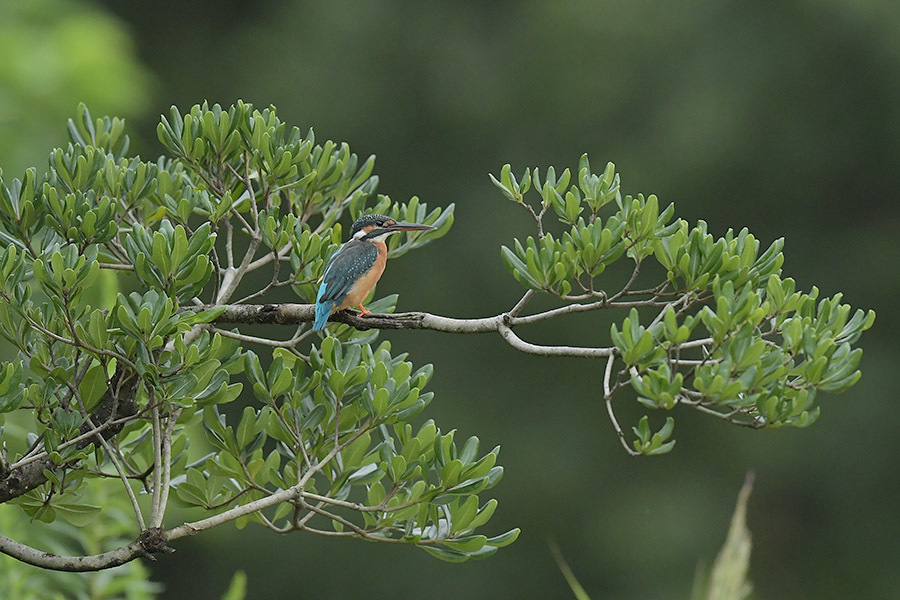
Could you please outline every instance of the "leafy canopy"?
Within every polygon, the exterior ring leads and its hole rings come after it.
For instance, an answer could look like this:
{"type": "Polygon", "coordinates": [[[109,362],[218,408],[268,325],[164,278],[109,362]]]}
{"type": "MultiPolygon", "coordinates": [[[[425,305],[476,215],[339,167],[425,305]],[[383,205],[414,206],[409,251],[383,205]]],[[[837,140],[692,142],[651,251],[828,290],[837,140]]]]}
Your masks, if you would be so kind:
{"type": "MultiPolygon", "coordinates": [[[[861,349],[853,347],[863,331],[871,327],[876,315],[841,304],[842,294],[820,299],[817,287],[806,293],[795,290],[795,280],[781,277],[783,239],[777,239],[766,250],[746,228],[715,238],[702,220],[693,227],[675,216],[673,203],[661,208],[656,195],[623,195],[614,164],[608,163],[602,173],[594,173],[585,154],[574,171],[547,169],[542,180],[539,169],[528,169],[517,179],[508,164],[492,180],[506,198],[524,207],[533,216],[539,235],[502,247],[502,258],[517,281],[529,289],[595,310],[621,308],[628,315],[610,327],[611,346],[604,381],[604,395],[614,425],[625,443],[610,404],[615,391],[629,385],[645,408],[669,410],[681,403],[737,424],[754,427],[807,426],[818,418],[817,392],[842,392],[858,381],[861,349]],[[604,272],[620,260],[631,263],[631,277],[617,293],[608,292],[604,272]],[[552,210],[565,228],[560,236],[544,230],[544,218],[552,210]],[[642,269],[658,275],[654,280],[642,275],[642,269]],[[534,206],[528,201],[536,191],[534,206]]],[[[653,432],[645,415],[633,429],[636,438],[625,448],[631,453],[658,454],[672,450],[674,419],[669,416],[660,430],[653,432]]]]}
{"type": "MultiPolygon", "coordinates": [[[[71,565],[66,557],[29,555],[22,545],[0,535],[0,551],[41,566],[64,570],[101,569],[167,548],[171,541],[232,521],[241,527],[252,521],[279,533],[295,531],[413,545],[451,562],[483,557],[516,540],[518,529],[490,537],[481,533],[498,504],[481,496],[500,481],[499,447],[483,454],[477,436],[462,440],[419,416],[431,401],[432,365],[416,367],[358,319],[330,323],[327,337],[317,337],[309,326],[318,280],[342,238],[341,220],[373,211],[436,228],[389,238],[389,254],[396,257],[445,235],[453,223],[454,206],[430,209],[415,197],[401,204],[376,193],[373,156],[361,161],[345,143],[323,142],[280,121],[272,107],[260,111],[241,101],[227,109],[203,103],[183,114],[173,107],[157,128],[167,155],[152,162],[131,155],[122,119],[93,119],[83,105],[69,125],[70,144],[52,151],[46,174],[29,168],[21,179],[0,179],[0,333],[18,353],[0,366],[0,423],[6,451],[0,462],[0,502],[14,502],[36,522],[84,524],[109,518],[89,498],[105,497],[134,514],[131,543],[71,565]],[[186,511],[187,524],[172,526],[169,497],[186,511]],[[258,327],[261,322],[291,328],[290,336],[258,327]]],[[[630,454],[662,454],[674,448],[672,416],[657,430],[644,415],[626,436],[615,415],[613,400],[627,386],[647,409],[670,411],[679,404],[748,427],[808,426],[818,417],[817,392],[842,392],[860,379],[858,338],[875,316],[841,303],[841,294],[819,300],[817,288],[803,294],[782,273],[782,239],[765,248],[747,229],[715,238],[703,221],[692,227],[652,195],[624,195],[612,162],[596,174],[585,154],[574,171],[528,169],[517,179],[508,164],[492,180],[504,195],[532,215],[538,233],[501,248],[502,259],[526,293],[501,316],[466,321],[419,313],[371,318],[372,327],[428,328],[457,333],[495,331],[519,350],[542,355],[591,356],[611,423],[630,454]],[[590,347],[542,346],[523,341],[517,332],[528,324],[577,312],[621,310],[607,336],[589,333],[590,347]],[[521,314],[535,294],[544,294],[560,306],[541,313],[521,314]],[[618,292],[609,287],[622,265],[631,273],[618,292]],[[545,225],[545,217],[556,214],[560,224],[545,225]]],[[[391,294],[368,303],[374,313],[393,313],[398,298],[391,294]]],[[[128,536],[117,526],[100,543],[107,547],[128,536]]]]}
{"type": "MultiPolygon", "coordinates": [[[[203,104],[182,115],[175,107],[159,124],[159,137],[169,155],[150,162],[131,155],[122,119],[93,119],[84,105],[69,123],[70,144],[52,151],[46,174],[30,168],[21,179],[0,180],[0,334],[18,350],[18,356],[0,366],[0,423],[14,424],[2,435],[10,453],[0,476],[0,494],[38,521],[103,519],[96,506],[81,502],[89,485],[103,488],[133,507],[133,537],[147,529],[160,528],[165,542],[234,519],[240,527],[251,520],[279,532],[295,530],[416,545],[443,559],[457,561],[487,556],[516,539],[518,529],[491,538],[476,532],[489,521],[498,503],[478,496],[500,481],[499,447],[484,453],[476,436],[458,440],[455,431],[444,432],[432,421],[412,424],[434,397],[426,388],[433,366],[416,367],[376,335],[334,323],[321,341],[302,322],[287,341],[211,325],[228,304],[240,304],[285,288],[304,304],[314,302],[316,283],[341,240],[340,218],[376,212],[436,226],[435,231],[390,239],[390,252],[395,257],[445,235],[453,221],[453,207],[430,209],[416,198],[400,204],[375,193],[374,156],[361,161],[345,143],[318,142],[312,130],[303,133],[279,120],[273,107],[260,111],[240,101],[229,109],[203,104]],[[169,491],[191,518],[203,518],[190,528],[166,528],[169,491]]],[[[370,303],[372,310],[392,312],[396,295],[370,303]]]]}

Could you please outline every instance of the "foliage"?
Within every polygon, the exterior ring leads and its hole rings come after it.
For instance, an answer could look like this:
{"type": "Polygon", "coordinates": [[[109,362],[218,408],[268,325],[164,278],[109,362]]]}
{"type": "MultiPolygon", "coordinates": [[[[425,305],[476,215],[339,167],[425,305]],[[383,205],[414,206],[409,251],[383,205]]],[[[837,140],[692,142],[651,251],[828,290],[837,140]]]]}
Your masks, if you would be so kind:
{"type": "Polygon", "coordinates": [[[656,195],[623,195],[614,164],[608,163],[602,173],[594,173],[585,154],[574,171],[547,169],[542,180],[538,168],[528,169],[517,179],[508,164],[492,180],[506,198],[524,207],[534,218],[538,235],[502,248],[502,258],[517,281],[527,288],[591,310],[617,308],[629,311],[619,326],[613,322],[609,333],[612,341],[604,381],[604,400],[625,448],[631,453],[660,454],[672,450],[674,419],[669,416],[660,430],[653,432],[645,415],[633,430],[636,437],[629,448],[611,407],[613,393],[629,384],[641,404],[650,409],[670,410],[680,403],[737,424],[753,427],[808,426],[818,418],[817,392],[842,392],[859,380],[862,349],[853,347],[863,331],[873,326],[875,315],[841,303],[842,294],[820,299],[817,287],[807,293],[796,291],[794,279],[781,277],[783,239],[777,239],[766,250],[746,228],[715,238],[702,220],[694,226],[674,217],[674,204],[661,207],[656,195]],[[619,292],[611,293],[600,276],[621,259],[632,263],[632,274],[619,292]],[[544,230],[544,218],[552,210],[565,228],[560,236],[544,230]],[[660,276],[648,282],[641,275],[642,268],[660,276]],[[529,204],[529,191],[538,193],[535,205],[529,204]]]}
{"type": "MultiPolygon", "coordinates": [[[[601,358],[603,399],[620,440],[629,454],[664,454],[673,448],[674,417],[655,430],[644,415],[627,441],[612,408],[614,394],[629,385],[646,408],[671,411],[678,403],[747,427],[807,426],[817,417],[816,393],[842,391],[858,381],[861,350],[852,346],[875,317],[840,303],[841,295],[818,301],[818,291],[796,293],[793,279],[781,278],[781,239],[764,250],[747,230],[715,239],[702,221],[692,228],[652,196],[624,196],[613,164],[595,174],[585,154],[573,183],[571,171],[527,169],[518,180],[507,165],[493,183],[533,217],[538,233],[501,250],[502,259],[526,292],[511,310],[495,317],[465,321],[421,313],[336,316],[327,337],[314,339],[309,326],[317,283],[342,238],[341,219],[375,211],[436,228],[389,238],[389,256],[400,256],[446,234],[453,222],[453,205],[431,210],[415,197],[402,204],[375,193],[374,157],[361,161],[348,147],[286,126],[271,107],[260,111],[241,101],[227,109],[206,104],[162,117],[157,134],[169,155],[151,162],[130,156],[122,119],[93,119],[83,105],[69,125],[70,145],[52,151],[47,174],[29,168],[21,179],[0,180],[0,334],[19,350],[18,358],[0,365],[0,416],[21,427],[9,435],[0,470],[0,501],[17,503],[33,521],[48,523],[106,518],[82,498],[99,484],[115,484],[134,514],[132,543],[74,559],[36,552],[0,535],[0,551],[39,566],[64,570],[100,570],[148,554],[170,550],[168,543],[233,520],[239,528],[253,522],[279,533],[295,531],[413,545],[449,562],[485,557],[517,539],[519,529],[489,537],[479,532],[496,510],[497,501],[480,499],[504,474],[497,462],[499,447],[482,454],[477,436],[459,443],[455,431],[442,432],[432,420],[412,424],[434,398],[427,388],[433,366],[416,367],[369,328],[429,328],[456,333],[495,331],[521,351],[542,354],[601,358]],[[570,313],[626,309],[629,314],[610,328],[611,345],[584,348],[525,343],[512,329],[570,313]],[[197,520],[166,528],[170,496],[197,520]],[[563,305],[541,313],[519,314],[539,292],[563,305]],[[228,328],[225,323],[290,325],[291,338],[273,337],[268,329],[228,328]],[[125,293],[97,294],[102,273],[117,273],[125,293]],[[620,291],[608,293],[608,275],[627,262],[631,272],[620,291]],[[283,296],[289,290],[300,304],[250,304],[283,296]],[[558,235],[544,227],[551,208],[564,228],[558,235]]],[[[375,313],[393,313],[398,297],[390,295],[368,303],[375,313]]]]}
{"type": "MultiPolygon", "coordinates": [[[[306,354],[297,349],[312,333],[302,322],[289,341],[249,335],[212,325],[228,303],[239,304],[287,287],[303,302],[311,303],[326,260],[341,242],[341,217],[375,211],[436,226],[433,232],[390,240],[390,254],[396,257],[442,236],[453,223],[453,206],[431,209],[414,198],[402,204],[375,193],[374,156],[362,161],[347,147],[286,126],[271,107],[260,111],[240,101],[229,109],[203,104],[182,115],[176,108],[159,124],[159,138],[171,156],[149,161],[130,156],[122,119],[93,119],[83,104],[69,126],[70,144],[52,151],[47,174],[30,168],[21,179],[0,179],[0,333],[20,351],[18,357],[0,367],[0,417],[28,424],[28,431],[6,431],[0,497],[18,504],[35,522],[77,521],[92,510],[80,501],[87,489],[112,480],[133,508],[132,537],[139,542],[119,549],[130,558],[167,549],[166,542],[233,520],[241,527],[252,520],[280,533],[294,530],[415,545],[442,559],[456,561],[488,556],[516,539],[518,529],[492,537],[479,534],[498,504],[478,497],[502,478],[497,448],[481,454],[476,436],[457,444],[455,431],[443,432],[430,419],[415,427],[411,423],[434,398],[425,388],[434,370],[431,365],[416,367],[375,335],[337,324],[306,354]],[[118,273],[136,291],[118,294],[107,306],[92,304],[100,272],[118,273]],[[192,509],[198,521],[166,530],[170,491],[177,502],[192,509]]],[[[393,311],[396,295],[370,303],[372,310],[393,311]]],[[[18,546],[7,538],[3,550],[14,555],[18,546]]],[[[97,558],[93,569],[112,564],[97,558]]],[[[60,561],[38,564],[63,569],[60,561]]]]}
{"type": "MultiPolygon", "coordinates": [[[[165,76],[167,99],[233,98],[252,93],[254,102],[275,102],[283,119],[314,123],[318,132],[342,136],[354,149],[375,152],[383,191],[417,193],[431,204],[457,200],[458,224],[445,241],[390,265],[380,293],[401,292],[400,310],[436,308],[461,316],[481,316],[486,307],[500,307],[517,286],[498,260],[498,245],[527,237],[522,208],[497,202],[485,173],[511,161],[518,176],[526,165],[573,167],[584,149],[598,170],[613,159],[628,193],[655,192],[692,225],[704,218],[715,237],[746,225],[765,247],[782,234],[786,239],[784,272],[805,292],[815,283],[828,296],[844,290],[844,302],[878,311],[876,325],[861,338],[863,379],[842,396],[818,395],[823,417],[810,430],[738,431],[682,407],[669,412],[645,411],[657,430],[670,413],[677,421],[677,450],[657,466],[584,450],[587,434],[603,447],[613,430],[591,419],[551,418],[522,404],[522,389],[586,416],[596,410],[597,366],[591,361],[554,361],[562,370],[480,339],[455,340],[473,352],[431,333],[403,334],[426,346],[440,382],[466,392],[494,386],[507,372],[511,384],[490,394],[490,411],[474,413],[463,396],[444,408],[479,420],[470,430],[503,445],[503,464],[523,490],[500,499],[502,513],[527,515],[548,481],[529,472],[558,472],[561,464],[581,464],[585,477],[560,478],[555,514],[579,514],[586,495],[603,505],[597,523],[616,523],[635,515],[634,496],[650,485],[679,516],[674,523],[702,532],[706,499],[750,460],[779,495],[763,494],[769,536],[779,541],[757,563],[767,572],[757,593],[762,597],[840,597],[838,582],[860,596],[883,597],[900,584],[892,565],[900,563],[900,521],[884,485],[899,456],[889,414],[893,413],[891,366],[896,359],[898,322],[889,308],[900,289],[891,265],[897,263],[898,126],[898,26],[895,2],[877,0],[773,5],[706,2],[691,7],[661,3],[518,3],[498,12],[494,3],[369,3],[362,14],[341,3],[280,2],[247,18],[245,5],[225,3],[211,16],[206,5],[182,3],[107,3],[130,22],[148,65],[165,76]],[[850,527],[844,487],[867,499],[863,514],[886,527],[850,527]],[[791,513],[805,497],[816,497],[817,510],[781,536],[779,513],[791,513]],[[510,443],[528,436],[540,430],[545,453],[513,452],[510,443]],[[801,538],[812,537],[841,543],[807,544],[801,538]],[[228,77],[205,65],[228,65],[228,77]]],[[[558,533],[558,541],[621,596],[666,598],[686,574],[700,536],[675,534],[670,511],[649,511],[632,527],[669,532],[677,538],[644,560],[629,559],[622,537],[579,549],[588,536],[558,533]],[[682,557],[677,572],[663,565],[682,557]]],[[[541,588],[559,583],[540,543],[515,547],[517,566],[531,561],[540,568],[454,570],[446,585],[487,595],[553,596],[541,588]]],[[[365,577],[343,578],[326,569],[278,577],[283,587],[341,589],[330,595],[361,596],[364,585],[387,597],[395,584],[386,553],[377,553],[365,577]]],[[[628,310],[536,326],[533,339],[594,339],[608,344],[609,318],[620,324],[628,310]]],[[[629,437],[643,410],[627,387],[613,401],[629,437]]],[[[416,587],[429,585],[430,569],[419,570],[416,587]]],[[[248,561],[264,568],[270,560],[256,552],[248,561]]],[[[145,157],[158,155],[132,139],[145,157]]],[[[624,259],[603,274],[613,278],[624,259]]],[[[463,425],[455,416],[441,425],[463,425]]]]}

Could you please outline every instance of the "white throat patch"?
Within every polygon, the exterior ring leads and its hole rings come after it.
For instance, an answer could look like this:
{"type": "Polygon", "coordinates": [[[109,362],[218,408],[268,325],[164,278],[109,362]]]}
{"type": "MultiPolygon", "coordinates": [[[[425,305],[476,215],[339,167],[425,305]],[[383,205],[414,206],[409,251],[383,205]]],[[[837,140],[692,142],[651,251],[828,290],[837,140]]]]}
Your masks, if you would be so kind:
{"type": "Polygon", "coordinates": [[[390,235],[395,233],[399,233],[399,231],[390,231],[381,234],[373,238],[368,238],[372,241],[379,242],[385,242],[385,241],[390,235]]]}
{"type": "MultiPolygon", "coordinates": [[[[395,233],[399,233],[401,231],[387,231],[374,237],[367,238],[368,241],[379,242],[384,242],[390,235],[395,233]]],[[[353,235],[353,239],[360,240],[366,236],[367,232],[363,230],[360,230],[353,235]]]]}

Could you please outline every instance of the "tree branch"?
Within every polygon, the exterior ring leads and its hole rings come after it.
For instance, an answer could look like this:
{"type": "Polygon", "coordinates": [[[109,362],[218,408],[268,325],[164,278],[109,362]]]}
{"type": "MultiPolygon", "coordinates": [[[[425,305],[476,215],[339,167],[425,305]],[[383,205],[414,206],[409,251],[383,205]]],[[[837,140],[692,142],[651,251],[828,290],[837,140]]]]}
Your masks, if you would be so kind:
{"type": "Polygon", "coordinates": [[[156,521],[151,523],[151,527],[160,527],[163,521],[167,506],[170,488],[172,459],[171,455],[172,439],[176,423],[182,411],[182,408],[176,408],[167,416],[168,422],[164,434],[162,451],[163,471],[161,485],[161,495],[158,508],[158,515],[156,521]]]}
{"type": "MultiPolygon", "coordinates": [[[[388,314],[371,313],[363,317],[357,311],[345,310],[331,315],[330,321],[347,324],[359,330],[382,329],[414,329],[466,334],[477,333],[498,333],[513,347],[523,352],[545,356],[564,356],[590,358],[606,357],[616,351],[611,347],[541,346],[524,341],[511,330],[517,325],[539,322],[567,312],[579,312],[603,308],[603,303],[592,303],[588,305],[573,305],[552,311],[519,317],[504,313],[491,317],[471,319],[460,319],[419,312],[388,314]]],[[[227,305],[225,312],[212,322],[218,325],[227,324],[273,324],[292,325],[313,321],[315,317],[315,306],[310,304],[285,304],[241,305],[227,305]]],[[[183,309],[198,312],[210,307],[198,306],[183,309]]]]}
{"type": "MultiPolygon", "coordinates": [[[[612,302],[605,299],[585,304],[575,303],[531,315],[517,316],[532,296],[527,292],[512,310],[490,317],[470,319],[461,319],[436,315],[424,312],[412,312],[388,314],[370,313],[363,316],[357,311],[349,309],[332,314],[328,321],[346,324],[362,331],[373,329],[391,330],[396,329],[429,330],[457,334],[498,333],[510,345],[521,352],[543,356],[559,356],[589,358],[606,358],[616,353],[615,347],[585,347],[536,345],[522,339],[511,330],[516,326],[536,323],[566,314],[592,311],[610,308],[622,308],[669,305],[652,299],[627,302],[612,302]]],[[[281,304],[234,304],[225,306],[225,312],[212,322],[217,325],[230,324],[267,324],[296,325],[315,320],[315,305],[308,304],[285,303],[281,304]]],[[[228,332],[229,337],[276,346],[290,345],[294,340],[279,342],[228,332]]],[[[683,349],[703,346],[712,342],[711,337],[685,342],[678,347],[683,349]]],[[[212,307],[208,305],[184,307],[184,310],[198,312],[212,307]]]]}
{"type": "Polygon", "coordinates": [[[562,356],[590,358],[612,357],[617,349],[611,347],[608,348],[604,347],[597,348],[562,346],[540,346],[524,341],[515,334],[510,327],[503,323],[498,324],[498,331],[503,339],[513,347],[525,353],[534,354],[544,356],[562,356]]]}
{"type": "MultiPolygon", "coordinates": [[[[121,480],[133,507],[140,530],[146,530],[146,525],[138,501],[132,489],[127,476],[113,449],[107,440],[106,440],[98,433],[95,437],[103,447],[114,466],[121,480]]],[[[90,417],[86,421],[93,426],[90,417]]]]}
{"type": "Polygon", "coordinates": [[[151,557],[155,553],[173,551],[166,544],[161,531],[157,529],[149,529],[144,531],[138,539],[126,545],[111,551],[100,554],[81,556],[63,556],[38,550],[0,534],[0,552],[26,563],[37,567],[59,571],[76,572],[98,571],[124,564],[140,556],[151,557]]]}
{"type": "Polygon", "coordinates": [[[637,456],[639,453],[632,449],[629,445],[615,415],[611,402],[614,389],[611,386],[611,377],[613,366],[615,359],[615,355],[611,354],[608,358],[604,374],[603,386],[604,394],[604,400],[610,420],[623,448],[632,456],[637,456]]]}

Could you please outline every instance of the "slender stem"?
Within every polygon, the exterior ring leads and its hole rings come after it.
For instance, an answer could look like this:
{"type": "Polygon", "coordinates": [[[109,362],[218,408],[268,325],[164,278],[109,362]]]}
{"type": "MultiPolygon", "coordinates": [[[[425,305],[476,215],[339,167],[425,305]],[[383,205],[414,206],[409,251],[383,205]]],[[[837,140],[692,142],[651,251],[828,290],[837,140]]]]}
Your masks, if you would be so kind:
{"type": "MultiPolygon", "coordinates": [[[[69,339],[52,332],[44,327],[22,311],[16,311],[33,327],[47,337],[51,339],[73,347],[80,347],[94,354],[112,357],[131,368],[132,370],[137,371],[135,364],[127,357],[119,353],[101,348],[96,348],[78,339],[69,339]]],[[[3,294],[3,296],[11,306],[17,306],[10,298],[3,294]]]]}
{"type": "Polygon", "coordinates": [[[284,527],[278,527],[271,521],[261,512],[257,513],[259,518],[263,521],[264,526],[265,526],[272,531],[279,534],[285,534],[295,530],[292,524],[284,527]]]}
{"type": "Polygon", "coordinates": [[[151,526],[157,526],[156,523],[161,522],[160,509],[162,478],[162,432],[158,404],[154,404],[151,412],[152,418],[152,434],[154,457],[154,466],[152,474],[152,499],[150,520],[151,526]]]}
{"type": "Polygon", "coordinates": [[[373,539],[370,532],[363,529],[351,521],[340,516],[325,510],[319,506],[315,506],[306,504],[306,508],[315,513],[340,523],[354,532],[358,536],[364,539],[373,539]]]}
{"type": "Polygon", "coordinates": [[[515,334],[510,327],[501,323],[498,326],[498,331],[503,339],[509,344],[516,349],[526,353],[544,356],[565,356],[587,358],[596,358],[612,356],[615,351],[615,348],[570,347],[572,346],[543,346],[537,345],[524,341],[515,334]]]}
{"type": "Polygon", "coordinates": [[[167,506],[169,494],[171,477],[171,456],[172,438],[177,420],[183,410],[179,407],[174,409],[168,417],[168,421],[163,440],[162,458],[163,464],[163,474],[162,476],[160,498],[156,521],[151,523],[151,527],[161,527],[164,518],[167,506]]]}
{"type": "Polygon", "coordinates": [[[233,225],[230,219],[225,220],[226,236],[226,253],[227,267],[230,269],[234,268],[233,236],[233,225]]]}
{"type": "Polygon", "coordinates": [[[617,293],[610,298],[610,302],[614,301],[626,294],[636,279],[639,273],[640,269],[640,261],[636,262],[632,273],[629,279],[623,288],[617,293]]]}
{"type": "Polygon", "coordinates": [[[133,265],[127,264],[110,263],[106,263],[100,262],[99,267],[103,269],[116,270],[129,271],[133,271],[134,269],[133,265]]]}
{"type": "MultiPolygon", "coordinates": [[[[275,259],[275,255],[269,253],[255,260],[248,265],[247,272],[250,272],[259,269],[275,259]]],[[[290,252],[291,248],[291,244],[287,244],[280,248],[276,254],[279,260],[283,260],[290,252]]]]}
{"type": "Polygon", "coordinates": [[[518,315],[525,307],[535,294],[534,290],[528,289],[522,297],[517,303],[507,314],[511,317],[517,317],[518,315]]]}
{"type": "Polygon", "coordinates": [[[554,318],[562,315],[583,312],[587,312],[605,308],[607,307],[607,300],[602,300],[586,304],[573,304],[522,317],[517,317],[511,321],[513,325],[521,325],[534,323],[554,318]]]}
{"type": "MultiPolygon", "coordinates": [[[[115,420],[107,421],[76,437],[59,444],[57,451],[78,443],[93,436],[98,434],[109,427],[121,424],[137,418],[136,414],[131,416],[125,417],[115,420]]],[[[43,451],[36,454],[24,457],[18,461],[9,465],[10,470],[18,469],[30,463],[48,456],[47,451],[43,451]]]]}
{"type": "Polygon", "coordinates": [[[611,375],[615,359],[615,354],[610,354],[607,360],[606,366],[604,374],[603,384],[604,394],[604,398],[610,398],[612,394],[610,383],[611,375]]]}
{"type": "Polygon", "coordinates": [[[613,353],[608,357],[604,375],[603,385],[604,393],[604,400],[610,420],[613,426],[619,440],[624,449],[632,456],[636,456],[640,454],[630,447],[618,422],[611,403],[612,399],[612,394],[614,390],[610,383],[615,357],[613,353]]]}
{"type": "Polygon", "coordinates": [[[680,365],[697,366],[704,364],[711,363],[713,364],[721,362],[722,359],[715,359],[709,360],[705,359],[701,360],[695,359],[686,359],[674,358],[669,361],[671,363],[680,365]]]}
{"type": "Polygon", "coordinates": [[[301,333],[303,329],[299,328],[291,339],[282,341],[247,335],[219,328],[213,326],[212,331],[221,335],[227,337],[250,343],[255,343],[275,347],[293,347],[303,339],[306,335],[301,333]]]}
{"type": "Polygon", "coordinates": [[[387,508],[387,503],[391,497],[390,493],[376,506],[367,506],[362,504],[340,500],[306,491],[302,491],[301,496],[305,499],[309,499],[360,512],[394,512],[423,503],[422,499],[412,501],[387,508]]]}
{"type": "Polygon", "coordinates": [[[143,531],[146,527],[141,509],[127,476],[122,466],[117,457],[117,453],[105,439],[98,432],[100,428],[95,426],[89,417],[87,421],[93,429],[94,434],[109,457],[121,479],[133,507],[140,530],[143,531]]]}
{"type": "Polygon", "coordinates": [[[708,337],[700,339],[690,341],[677,345],[681,349],[694,348],[698,347],[705,346],[714,342],[713,338],[708,337]]]}

